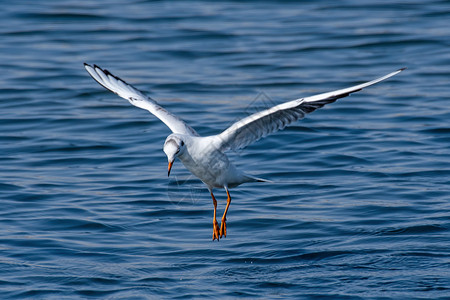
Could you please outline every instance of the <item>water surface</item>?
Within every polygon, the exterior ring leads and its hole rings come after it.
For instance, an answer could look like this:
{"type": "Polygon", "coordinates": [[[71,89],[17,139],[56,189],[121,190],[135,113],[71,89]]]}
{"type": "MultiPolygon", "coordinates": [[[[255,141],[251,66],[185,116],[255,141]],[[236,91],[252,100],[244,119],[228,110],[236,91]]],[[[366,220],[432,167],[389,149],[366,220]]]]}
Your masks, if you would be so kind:
{"type": "MultiPolygon", "coordinates": [[[[0,83],[0,202],[0,293],[4,299],[76,299],[229,298],[436,299],[449,297],[450,227],[450,108],[449,1],[359,1],[250,2],[81,1],[17,1],[1,4],[0,83]],[[406,66],[408,70],[389,80],[312,113],[307,119],[231,155],[238,166],[275,182],[243,185],[231,191],[233,199],[228,216],[228,238],[212,243],[212,203],[207,189],[178,162],[168,180],[166,158],[161,148],[169,130],[158,120],[98,86],[83,69],[82,62],[98,64],[141,88],[204,135],[219,133],[236,120],[271,105],[304,96],[351,86],[406,66]]],[[[226,193],[216,190],[220,212],[225,206],[226,193]]]]}

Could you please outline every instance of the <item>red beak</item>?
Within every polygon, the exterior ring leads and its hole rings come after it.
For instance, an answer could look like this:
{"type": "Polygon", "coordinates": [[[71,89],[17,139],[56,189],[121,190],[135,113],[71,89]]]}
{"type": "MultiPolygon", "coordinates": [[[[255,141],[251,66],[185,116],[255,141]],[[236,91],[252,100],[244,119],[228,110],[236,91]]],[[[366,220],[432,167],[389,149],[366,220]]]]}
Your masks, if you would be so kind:
{"type": "Polygon", "coordinates": [[[168,163],[168,178],[170,175],[171,170],[173,163],[173,162],[174,161],[168,163]]]}

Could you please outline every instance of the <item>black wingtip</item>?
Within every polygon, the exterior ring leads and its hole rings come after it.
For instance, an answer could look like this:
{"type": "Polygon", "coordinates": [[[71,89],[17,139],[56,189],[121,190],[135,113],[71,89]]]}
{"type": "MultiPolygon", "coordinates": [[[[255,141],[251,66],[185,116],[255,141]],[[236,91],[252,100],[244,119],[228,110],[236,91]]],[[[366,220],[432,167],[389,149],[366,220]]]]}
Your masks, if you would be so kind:
{"type": "Polygon", "coordinates": [[[83,64],[86,70],[88,67],[91,68],[93,67],[89,64],[85,62],[83,64]]]}
{"type": "Polygon", "coordinates": [[[399,71],[403,71],[407,69],[407,67],[402,67],[404,68],[400,68],[399,71]]]}

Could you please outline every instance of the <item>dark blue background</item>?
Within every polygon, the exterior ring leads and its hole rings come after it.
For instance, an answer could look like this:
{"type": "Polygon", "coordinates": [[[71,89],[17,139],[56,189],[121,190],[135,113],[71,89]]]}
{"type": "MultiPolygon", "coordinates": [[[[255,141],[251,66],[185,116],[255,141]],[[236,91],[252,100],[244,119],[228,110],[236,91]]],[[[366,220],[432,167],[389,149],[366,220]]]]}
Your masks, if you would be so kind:
{"type": "MultiPolygon", "coordinates": [[[[427,298],[437,299],[449,296],[450,228],[450,98],[450,1],[342,1],[230,2],[70,1],[18,1],[0,3],[0,165],[0,291],[2,299],[123,298],[297,298],[320,297],[332,299],[427,298]],[[167,161],[161,147],[169,131],[159,120],[99,87],[84,70],[82,62],[96,63],[144,90],[205,135],[218,133],[238,119],[267,106],[304,96],[351,86],[406,66],[408,70],[387,81],[323,108],[285,130],[232,155],[239,168],[276,182],[247,184],[231,191],[233,199],[228,216],[228,238],[212,243],[212,202],[206,188],[178,162],[167,180],[167,161]]],[[[216,190],[220,212],[225,206],[225,192],[216,190]]]]}

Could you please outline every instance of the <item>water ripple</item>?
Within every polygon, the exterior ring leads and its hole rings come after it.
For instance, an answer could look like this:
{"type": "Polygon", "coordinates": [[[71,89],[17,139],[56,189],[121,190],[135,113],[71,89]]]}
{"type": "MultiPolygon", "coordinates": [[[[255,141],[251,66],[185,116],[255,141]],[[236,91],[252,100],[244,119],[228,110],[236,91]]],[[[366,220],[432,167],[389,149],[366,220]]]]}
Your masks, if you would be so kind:
{"type": "MultiPolygon", "coordinates": [[[[449,95],[448,1],[346,1],[260,2],[162,2],[109,0],[103,2],[43,1],[36,7],[22,0],[0,5],[3,13],[0,52],[1,111],[0,128],[0,198],[2,202],[0,240],[1,299],[167,298],[220,298],[443,299],[448,296],[450,161],[449,95]],[[99,64],[144,90],[203,134],[216,134],[240,118],[284,101],[354,85],[404,66],[409,69],[395,78],[326,107],[299,123],[231,155],[237,166],[274,183],[244,185],[232,191],[232,202],[228,216],[228,237],[212,244],[212,202],[205,186],[178,163],[167,180],[167,162],[161,147],[170,131],[158,120],[97,86],[83,70],[82,62],[99,64]]],[[[216,190],[220,214],[226,203],[226,193],[216,190]]]]}

